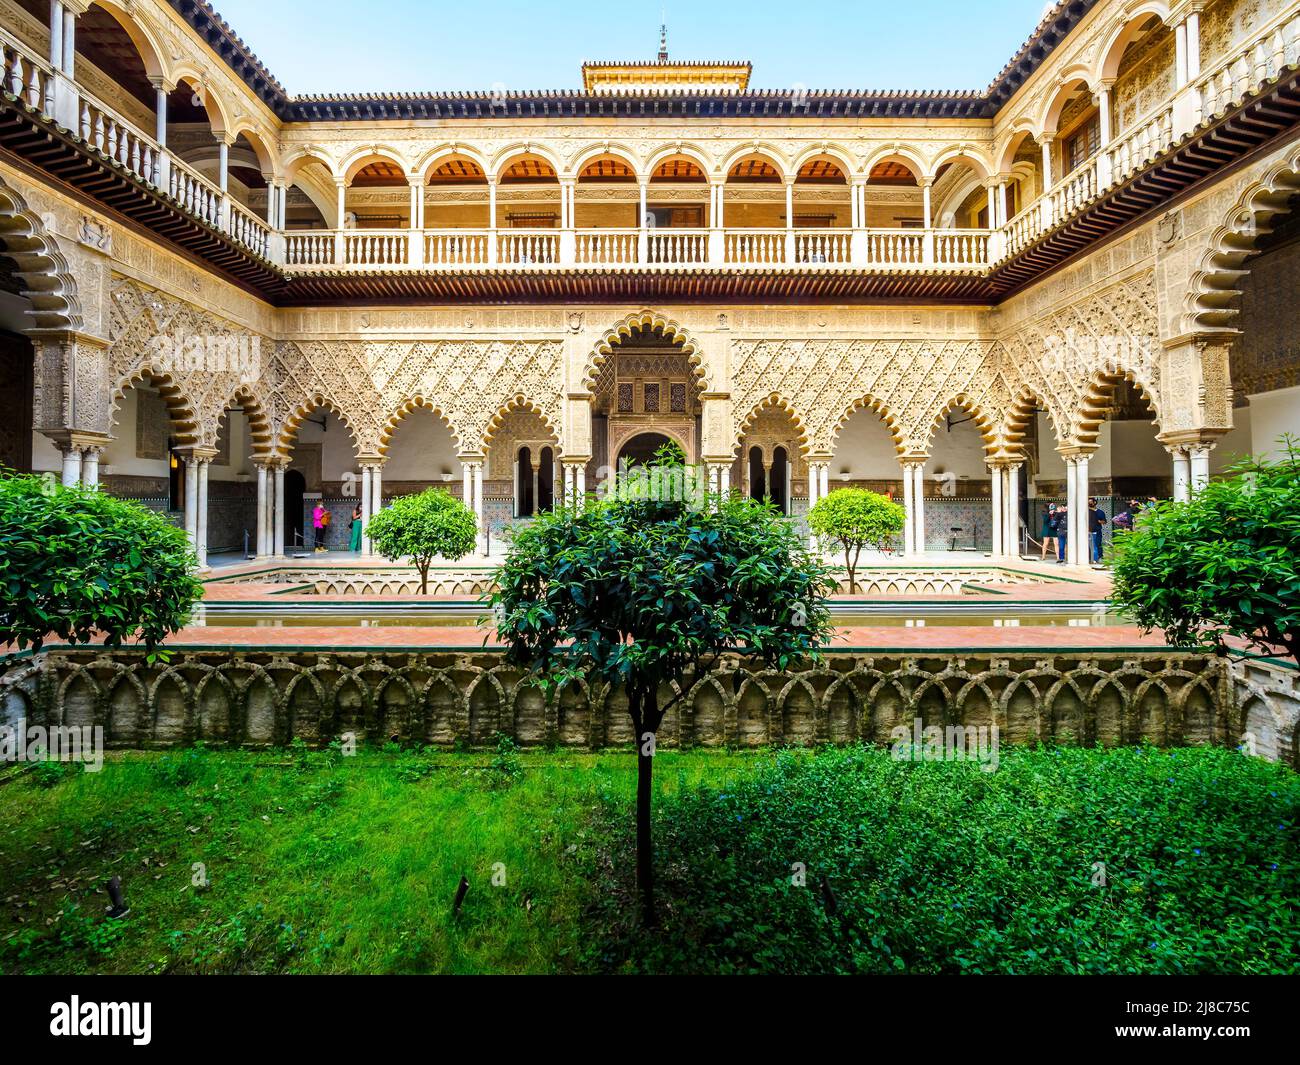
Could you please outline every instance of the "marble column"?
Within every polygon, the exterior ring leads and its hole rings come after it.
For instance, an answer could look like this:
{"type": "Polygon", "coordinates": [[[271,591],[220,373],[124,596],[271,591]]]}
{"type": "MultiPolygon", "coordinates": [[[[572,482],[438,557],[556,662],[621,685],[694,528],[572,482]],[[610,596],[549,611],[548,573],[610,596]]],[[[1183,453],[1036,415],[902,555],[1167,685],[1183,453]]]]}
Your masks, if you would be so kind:
{"type": "Polygon", "coordinates": [[[284,545],[285,529],[285,467],[277,464],[274,468],[274,512],[272,516],[273,541],[272,545],[274,556],[283,558],[285,551],[284,545]]]}
{"type": "Polygon", "coordinates": [[[255,553],[257,558],[265,558],[268,553],[269,527],[269,504],[270,472],[266,464],[257,464],[257,507],[256,546],[255,553]]]}
{"type": "Polygon", "coordinates": [[[84,449],[84,454],[82,462],[82,485],[87,488],[97,488],[99,484],[99,464],[103,452],[102,448],[92,446],[84,449]]]}
{"type": "Polygon", "coordinates": [[[1003,501],[1003,467],[998,465],[989,466],[991,474],[991,519],[992,523],[991,538],[991,555],[995,558],[1001,558],[1005,553],[1005,536],[1003,527],[1005,515],[1005,509],[1003,501]]]}
{"type": "Polygon", "coordinates": [[[200,569],[208,569],[207,551],[208,547],[208,500],[210,459],[202,458],[198,465],[198,491],[196,520],[197,542],[197,551],[200,569]]]}
{"type": "Polygon", "coordinates": [[[374,512],[373,507],[372,480],[372,468],[370,464],[364,462],[361,466],[362,477],[361,500],[363,530],[361,544],[361,556],[366,557],[372,556],[372,547],[370,539],[365,531],[374,512]]]}
{"type": "Polygon", "coordinates": [[[902,468],[903,492],[903,505],[905,513],[904,536],[904,557],[910,557],[914,555],[916,542],[915,533],[915,503],[914,499],[915,483],[911,471],[910,463],[903,463],[902,468]]]}
{"type": "Polygon", "coordinates": [[[926,550],[927,541],[926,534],[924,461],[917,461],[914,465],[914,505],[916,514],[914,536],[915,548],[917,555],[923,555],[926,550]]]}
{"type": "Polygon", "coordinates": [[[1173,499],[1178,502],[1184,502],[1189,499],[1191,482],[1188,450],[1182,446],[1175,446],[1167,449],[1171,455],[1173,468],[1173,499]]]}
{"type": "Polygon", "coordinates": [[[1190,492],[1194,494],[1209,484],[1210,476],[1209,458],[1212,446],[1203,445],[1190,447],[1189,456],[1190,492]]]}
{"type": "Polygon", "coordinates": [[[80,484],[82,475],[82,448],[69,443],[62,446],[62,465],[61,484],[66,487],[75,487],[80,484]]]}

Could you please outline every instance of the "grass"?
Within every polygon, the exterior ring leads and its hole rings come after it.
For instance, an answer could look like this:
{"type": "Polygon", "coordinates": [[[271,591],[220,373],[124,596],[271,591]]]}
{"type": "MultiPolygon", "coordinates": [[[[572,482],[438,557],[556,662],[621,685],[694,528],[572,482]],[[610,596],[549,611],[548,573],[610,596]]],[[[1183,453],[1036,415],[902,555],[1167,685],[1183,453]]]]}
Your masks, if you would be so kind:
{"type": "Polygon", "coordinates": [[[663,929],[649,936],[632,925],[631,812],[636,767],[631,753],[516,752],[507,745],[495,753],[282,750],[261,752],[194,750],[113,755],[99,775],[64,766],[10,767],[0,774],[0,971],[73,973],[733,971],[1300,971],[1300,777],[1282,767],[1218,750],[1004,750],[996,774],[959,764],[904,764],[872,749],[794,753],[660,752],[655,770],[663,929]],[[116,873],[133,911],[120,922],[105,918],[103,883],[116,873]],[[471,885],[458,915],[451,906],[462,875],[471,885]],[[806,865],[805,884],[791,884],[792,862],[806,865]],[[1106,862],[1107,884],[1093,884],[1095,861],[1106,862]]]}
{"type": "MultiPolygon", "coordinates": [[[[636,765],[631,753],[410,753],[363,751],[354,757],[301,750],[253,752],[198,750],[112,755],[98,775],[57,764],[6,778],[0,789],[0,972],[230,973],[245,972],[544,972],[572,968],[582,945],[581,912],[590,900],[582,869],[590,863],[592,813],[633,793],[636,765]],[[115,922],[104,919],[104,881],[120,874],[131,915],[115,922]],[[450,912],[461,876],[471,883],[459,916],[450,912]]],[[[742,756],[663,753],[658,767],[660,794],[704,780],[724,781],[747,764],[742,756]]]]}

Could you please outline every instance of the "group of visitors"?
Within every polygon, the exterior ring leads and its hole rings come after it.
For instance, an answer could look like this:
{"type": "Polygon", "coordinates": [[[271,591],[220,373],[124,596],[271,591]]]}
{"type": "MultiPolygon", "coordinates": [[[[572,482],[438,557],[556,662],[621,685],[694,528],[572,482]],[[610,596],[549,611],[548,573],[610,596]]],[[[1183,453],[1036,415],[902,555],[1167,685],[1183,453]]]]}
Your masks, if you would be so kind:
{"type": "MultiPolygon", "coordinates": [[[[1119,532],[1132,529],[1140,512],[1155,504],[1155,497],[1149,497],[1144,501],[1130,498],[1126,509],[1109,519],[1094,497],[1090,497],[1087,502],[1088,540],[1088,561],[1095,566],[1101,563],[1104,550],[1103,536],[1104,528],[1108,523],[1119,532]]],[[[1058,563],[1065,564],[1070,524],[1069,512],[1067,504],[1050,503],[1043,516],[1040,538],[1041,542],[1041,560],[1045,561],[1050,554],[1055,555],[1058,563]]]]}
{"type": "MultiPolygon", "coordinates": [[[[327,540],[331,519],[331,514],[328,508],[324,506],[323,501],[318,501],[312,511],[312,520],[313,542],[311,546],[316,554],[327,551],[327,540]]],[[[354,506],[351,518],[349,551],[359,552],[361,548],[362,530],[362,509],[359,502],[354,506]]]]}

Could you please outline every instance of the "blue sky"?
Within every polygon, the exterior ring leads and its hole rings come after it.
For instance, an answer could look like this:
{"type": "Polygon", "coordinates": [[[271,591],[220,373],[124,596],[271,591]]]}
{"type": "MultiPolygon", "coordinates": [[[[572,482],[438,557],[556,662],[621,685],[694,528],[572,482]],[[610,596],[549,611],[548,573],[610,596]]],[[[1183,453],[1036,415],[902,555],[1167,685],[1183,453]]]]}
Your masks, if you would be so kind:
{"type": "Polygon", "coordinates": [[[511,89],[578,89],[583,60],[654,59],[661,9],[667,13],[670,56],[682,59],[733,59],[753,62],[753,88],[983,89],[1026,39],[1045,9],[1046,0],[888,0],[693,0],[692,4],[609,0],[508,0],[447,4],[402,0],[315,0],[310,6],[285,0],[214,0],[215,7],[291,93],[490,89],[498,81],[511,89]]]}

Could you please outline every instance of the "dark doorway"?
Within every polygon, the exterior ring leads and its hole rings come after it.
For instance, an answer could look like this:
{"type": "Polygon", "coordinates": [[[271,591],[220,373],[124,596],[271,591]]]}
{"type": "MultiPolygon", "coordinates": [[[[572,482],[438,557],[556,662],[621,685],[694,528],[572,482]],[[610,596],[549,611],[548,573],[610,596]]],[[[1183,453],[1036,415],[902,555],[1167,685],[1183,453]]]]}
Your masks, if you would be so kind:
{"type": "Polygon", "coordinates": [[[764,500],[767,496],[767,489],[762,451],[757,447],[752,447],[749,453],[749,473],[750,497],[755,500],[764,500]]]}
{"type": "Polygon", "coordinates": [[[294,468],[285,471],[284,482],[285,528],[286,550],[303,546],[304,512],[304,494],[306,490],[306,481],[302,472],[294,468]]]}
{"type": "Polygon", "coordinates": [[[540,464],[538,482],[538,511],[544,511],[554,509],[554,457],[552,449],[548,447],[542,449],[540,453],[540,464]]]}
{"type": "Polygon", "coordinates": [[[0,330],[0,407],[9,413],[0,423],[0,466],[22,473],[31,473],[33,378],[33,348],[28,338],[0,330]]]}
{"type": "Polygon", "coordinates": [[[782,447],[777,447],[774,452],[770,475],[769,496],[776,508],[784,514],[788,512],[788,502],[786,496],[787,474],[787,457],[786,450],[782,447]]]}
{"type": "Polygon", "coordinates": [[[672,442],[666,435],[654,432],[645,432],[637,435],[625,442],[619,453],[619,467],[625,460],[629,467],[638,465],[647,467],[652,463],[655,453],[662,447],[672,442]]]}

